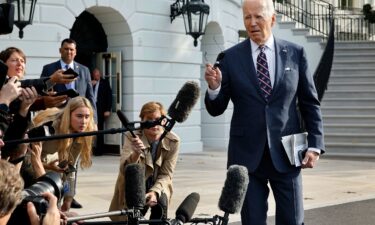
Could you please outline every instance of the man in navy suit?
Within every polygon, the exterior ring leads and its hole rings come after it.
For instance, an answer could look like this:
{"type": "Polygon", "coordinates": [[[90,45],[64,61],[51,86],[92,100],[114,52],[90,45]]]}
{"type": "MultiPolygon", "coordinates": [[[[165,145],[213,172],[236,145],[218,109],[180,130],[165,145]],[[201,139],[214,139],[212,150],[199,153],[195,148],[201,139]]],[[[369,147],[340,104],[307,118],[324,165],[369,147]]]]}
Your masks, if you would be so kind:
{"type": "Polygon", "coordinates": [[[267,217],[269,188],[268,183],[273,191],[276,204],[276,225],[299,225],[303,224],[304,217],[301,168],[313,168],[320,155],[324,152],[323,128],[320,106],[312,76],[309,72],[304,47],[274,37],[271,30],[276,18],[272,0],[243,0],[243,19],[249,38],[242,42],[224,51],[224,58],[220,61],[219,68],[215,68],[210,64],[206,65],[205,76],[208,86],[205,98],[205,104],[208,112],[213,116],[221,115],[226,109],[230,100],[233,102],[233,114],[231,122],[227,166],[237,164],[246,166],[249,172],[249,184],[246,196],[241,212],[242,225],[265,225],[267,217]],[[287,135],[301,133],[305,128],[308,133],[308,149],[300,167],[296,167],[290,163],[281,142],[281,138],[287,135]],[[303,120],[304,128],[300,125],[303,120]]]}
{"type": "MultiPolygon", "coordinates": [[[[96,102],[98,121],[98,130],[104,130],[104,125],[105,119],[109,117],[111,113],[112,103],[112,91],[108,80],[101,77],[100,69],[96,68],[92,72],[92,82],[94,93],[94,98],[96,102]]],[[[93,153],[98,156],[104,154],[104,135],[96,135],[96,145],[93,153]]]]}
{"type": "Polygon", "coordinates": [[[70,83],[66,84],[57,84],[53,87],[54,91],[59,92],[65,91],[69,89],[73,89],[77,91],[80,95],[86,97],[91,103],[93,107],[95,113],[94,114],[95,121],[97,122],[96,106],[94,98],[92,85],[91,82],[91,77],[89,69],[85,66],[79,63],[74,61],[76,54],[76,42],[72,39],[65,39],[61,42],[61,46],[59,50],[61,57],[58,61],[45,65],[42,70],[41,77],[48,77],[52,75],[56,71],[60,69],[64,69],[66,70],[70,68],[77,72],[78,76],[76,80],[70,83]]]}

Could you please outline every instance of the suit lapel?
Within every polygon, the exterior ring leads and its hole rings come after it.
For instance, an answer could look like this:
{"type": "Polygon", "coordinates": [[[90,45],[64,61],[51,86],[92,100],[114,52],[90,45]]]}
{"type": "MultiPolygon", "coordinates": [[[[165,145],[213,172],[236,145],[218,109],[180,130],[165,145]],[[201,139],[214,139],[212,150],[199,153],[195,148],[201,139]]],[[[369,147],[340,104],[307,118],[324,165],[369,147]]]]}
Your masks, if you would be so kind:
{"type": "Polygon", "coordinates": [[[241,60],[243,67],[244,67],[245,75],[245,76],[250,80],[245,82],[249,83],[249,87],[250,85],[250,90],[255,90],[261,100],[265,101],[265,100],[259,85],[258,80],[256,73],[256,68],[254,67],[254,63],[252,55],[252,51],[249,38],[248,40],[247,38],[243,43],[243,47],[240,47],[240,59],[247,59],[245,60],[241,60]]]}
{"type": "Polygon", "coordinates": [[[272,94],[270,97],[270,100],[272,100],[273,96],[277,91],[280,83],[282,80],[285,73],[285,65],[286,65],[288,49],[286,45],[281,44],[281,42],[277,39],[275,37],[275,62],[276,66],[275,73],[275,79],[272,94]]]}
{"type": "Polygon", "coordinates": [[[55,70],[54,71],[61,69],[62,69],[60,60],[58,60],[55,64],[55,70]]]}

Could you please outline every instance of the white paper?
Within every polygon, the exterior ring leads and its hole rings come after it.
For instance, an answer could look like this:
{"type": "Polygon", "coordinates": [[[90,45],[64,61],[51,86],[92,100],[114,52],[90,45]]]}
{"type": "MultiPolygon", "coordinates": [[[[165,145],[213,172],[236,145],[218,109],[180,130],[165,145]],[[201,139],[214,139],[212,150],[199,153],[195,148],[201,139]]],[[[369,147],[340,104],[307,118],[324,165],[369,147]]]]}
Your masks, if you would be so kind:
{"type": "Polygon", "coordinates": [[[301,166],[301,161],[298,156],[298,152],[307,149],[308,146],[307,141],[307,132],[303,132],[305,133],[299,133],[286,136],[283,136],[281,140],[288,157],[291,164],[291,165],[295,165],[297,167],[301,166]]]}

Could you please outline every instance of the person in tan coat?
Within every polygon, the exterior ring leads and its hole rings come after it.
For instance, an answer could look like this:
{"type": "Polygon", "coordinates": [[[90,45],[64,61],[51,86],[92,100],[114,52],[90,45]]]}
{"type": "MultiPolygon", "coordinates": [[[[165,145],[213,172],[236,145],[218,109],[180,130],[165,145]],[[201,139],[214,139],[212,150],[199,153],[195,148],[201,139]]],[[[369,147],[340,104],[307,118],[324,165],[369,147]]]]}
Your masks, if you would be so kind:
{"type": "MultiPolygon", "coordinates": [[[[124,189],[126,180],[124,169],[126,165],[133,163],[142,164],[145,168],[145,177],[146,191],[145,195],[146,203],[142,213],[144,216],[150,207],[151,209],[150,219],[156,219],[167,218],[167,209],[173,192],[172,181],[174,171],[178,157],[180,140],[178,136],[172,132],[168,132],[164,138],[160,139],[164,131],[163,126],[158,125],[151,128],[134,131],[135,137],[129,132],[125,133],[123,150],[120,162],[120,168],[112,200],[109,209],[110,211],[127,209],[124,189]]],[[[156,120],[167,114],[164,108],[159,102],[149,102],[143,105],[140,114],[141,121],[152,120],[156,120]]],[[[127,221],[126,216],[110,217],[114,221],[127,221]]]]}

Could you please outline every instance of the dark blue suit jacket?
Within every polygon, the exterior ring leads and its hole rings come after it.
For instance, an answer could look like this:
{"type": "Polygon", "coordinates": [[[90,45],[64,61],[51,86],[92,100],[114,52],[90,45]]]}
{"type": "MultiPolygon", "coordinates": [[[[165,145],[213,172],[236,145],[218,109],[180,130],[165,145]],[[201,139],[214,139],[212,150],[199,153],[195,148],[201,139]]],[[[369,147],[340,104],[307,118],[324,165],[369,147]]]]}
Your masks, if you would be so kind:
{"type": "MultiPolygon", "coordinates": [[[[76,91],[80,94],[80,96],[86,97],[91,103],[94,111],[94,117],[96,122],[97,122],[97,118],[96,105],[94,98],[92,85],[91,82],[91,77],[89,69],[85,66],[76,62],[74,62],[74,71],[76,71],[79,75],[75,82],[75,87],[76,91]]],[[[61,69],[61,64],[59,59],[58,61],[48,64],[44,66],[41,75],[41,77],[48,77],[52,75],[53,73],[59,69],[61,69]]],[[[54,91],[59,92],[67,90],[65,84],[57,84],[53,87],[54,91]]]]}
{"type": "Polygon", "coordinates": [[[207,93],[205,99],[207,111],[213,116],[218,116],[226,110],[230,99],[233,103],[233,114],[230,129],[230,137],[228,151],[228,166],[234,164],[245,165],[251,173],[257,168],[261,160],[266,144],[268,144],[272,160],[275,167],[279,172],[288,172],[298,169],[290,164],[281,142],[281,136],[303,132],[300,122],[300,115],[303,118],[308,135],[308,146],[324,150],[323,128],[319,102],[312,75],[308,71],[307,61],[304,49],[296,44],[275,38],[276,62],[275,79],[272,93],[267,104],[259,86],[251,52],[251,47],[249,38],[225,51],[225,56],[219,65],[222,72],[222,80],[221,89],[216,99],[210,100],[207,93]]]}
{"type": "Polygon", "coordinates": [[[100,78],[100,80],[98,88],[97,99],[96,103],[98,116],[100,117],[104,117],[104,112],[108,111],[111,112],[112,104],[112,91],[108,80],[106,79],[100,78]]]}

